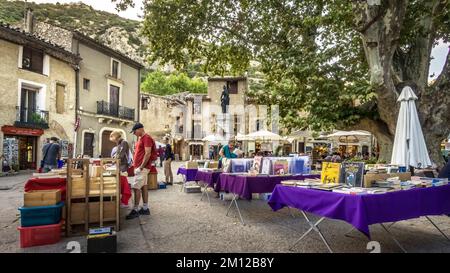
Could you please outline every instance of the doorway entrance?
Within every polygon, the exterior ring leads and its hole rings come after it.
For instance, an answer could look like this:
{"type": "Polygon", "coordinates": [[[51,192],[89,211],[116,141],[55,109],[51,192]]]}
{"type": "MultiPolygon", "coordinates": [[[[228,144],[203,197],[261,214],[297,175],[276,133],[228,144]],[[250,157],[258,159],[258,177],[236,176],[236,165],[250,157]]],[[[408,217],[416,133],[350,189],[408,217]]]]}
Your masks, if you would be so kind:
{"type": "Polygon", "coordinates": [[[110,87],[110,114],[117,117],[119,116],[119,110],[120,92],[120,88],[116,86],[112,85],[110,87]]]}
{"type": "Polygon", "coordinates": [[[103,158],[110,158],[111,156],[112,149],[116,146],[114,142],[110,141],[110,135],[112,132],[113,131],[106,130],[102,132],[102,133],[101,156],[103,158]]]}
{"type": "MultiPolygon", "coordinates": [[[[37,155],[38,151],[37,148],[37,144],[38,138],[31,136],[17,136],[5,135],[5,139],[13,139],[16,141],[9,141],[11,147],[8,147],[7,150],[6,157],[15,158],[17,159],[18,166],[20,170],[26,170],[37,169],[37,155]]],[[[5,140],[4,147],[7,143],[5,140]]]]}
{"type": "Polygon", "coordinates": [[[83,152],[83,156],[88,156],[92,158],[94,153],[94,133],[84,133],[84,139],[83,152]]]}

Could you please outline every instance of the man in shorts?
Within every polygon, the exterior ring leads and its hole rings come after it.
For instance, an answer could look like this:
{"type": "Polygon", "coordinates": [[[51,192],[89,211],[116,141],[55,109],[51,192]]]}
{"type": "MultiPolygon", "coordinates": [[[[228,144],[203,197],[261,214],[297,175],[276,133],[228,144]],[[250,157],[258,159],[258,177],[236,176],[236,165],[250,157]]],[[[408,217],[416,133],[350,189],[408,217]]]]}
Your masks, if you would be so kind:
{"type": "Polygon", "coordinates": [[[149,173],[157,173],[155,162],[158,157],[155,142],[151,136],[144,131],[144,126],[140,123],[136,123],[131,132],[139,138],[135,146],[133,161],[135,171],[135,175],[134,179],[130,179],[131,185],[134,192],[134,208],[126,217],[127,220],[136,218],[142,215],[150,215],[150,212],[148,204],[148,185],[149,173]],[[142,195],[143,205],[140,210],[139,207],[141,197],[142,195]]]}

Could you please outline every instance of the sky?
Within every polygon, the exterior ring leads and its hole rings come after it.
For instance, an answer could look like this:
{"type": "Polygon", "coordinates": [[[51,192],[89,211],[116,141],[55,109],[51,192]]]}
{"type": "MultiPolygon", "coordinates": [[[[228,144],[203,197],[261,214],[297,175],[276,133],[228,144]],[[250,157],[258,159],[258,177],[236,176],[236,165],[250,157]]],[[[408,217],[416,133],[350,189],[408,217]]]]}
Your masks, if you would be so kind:
{"type": "MultiPolygon", "coordinates": [[[[92,6],[93,8],[117,14],[122,17],[129,18],[127,19],[141,20],[140,17],[143,14],[141,10],[143,5],[141,0],[135,0],[136,4],[134,8],[130,8],[125,11],[117,12],[115,9],[115,4],[110,1],[112,0],[82,0],[81,2],[92,6]]],[[[445,58],[448,52],[449,48],[449,44],[441,43],[433,49],[432,56],[435,58],[431,61],[430,72],[430,81],[438,77],[441,72],[445,63],[445,58]]],[[[62,3],[79,2],[81,1],[67,0],[29,0],[29,2],[44,3],[62,3]]]]}
{"type": "Polygon", "coordinates": [[[117,12],[115,9],[115,3],[112,3],[111,0],[54,0],[28,0],[28,2],[43,3],[51,3],[56,4],[57,2],[61,3],[82,2],[93,7],[94,9],[106,11],[112,13],[118,14],[119,16],[124,17],[129,19],[140,20],[139,15],[142,15],[141,9],[143,5],[142,4],[142,0],[135,0],[135,7],[122,12],[117,12]]]}

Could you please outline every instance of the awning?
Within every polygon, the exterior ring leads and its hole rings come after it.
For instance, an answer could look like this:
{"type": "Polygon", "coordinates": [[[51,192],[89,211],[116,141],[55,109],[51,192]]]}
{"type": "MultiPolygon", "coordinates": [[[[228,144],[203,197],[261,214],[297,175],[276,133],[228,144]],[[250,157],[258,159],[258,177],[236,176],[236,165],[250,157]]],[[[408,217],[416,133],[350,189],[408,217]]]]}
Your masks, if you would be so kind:
{"type": "Polygon", "coordinates": [[[12,126],[8,126],[6,125],[1,127],[1,131],[6,135],[14,135],[33,136],[42,136],[44,133],[45,132],[41,129],[21,128],[12,126]]]}
{"type": "Polygon", "coordinates": [[[188,145],[191,146],[199,145],[203,146],[205,144],[202,142],[189,142],[188,145]]]}

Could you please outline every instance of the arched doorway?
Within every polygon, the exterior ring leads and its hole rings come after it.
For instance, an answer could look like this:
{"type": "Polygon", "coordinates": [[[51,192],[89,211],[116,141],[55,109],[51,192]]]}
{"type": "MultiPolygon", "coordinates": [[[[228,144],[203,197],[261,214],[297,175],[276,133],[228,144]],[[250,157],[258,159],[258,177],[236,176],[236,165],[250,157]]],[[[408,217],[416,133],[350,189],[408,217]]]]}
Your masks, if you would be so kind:
{"type": "Polygon", "coordinates": [[[110,140],[109,138],[112,131],[108,130],[104,130],[102,133],[101,137],[102,139],[101,150],[101,154],[102,158],[110,158],[111,156],[112,149],[115,147],[115,143],[111,141],[110,140]]]}

